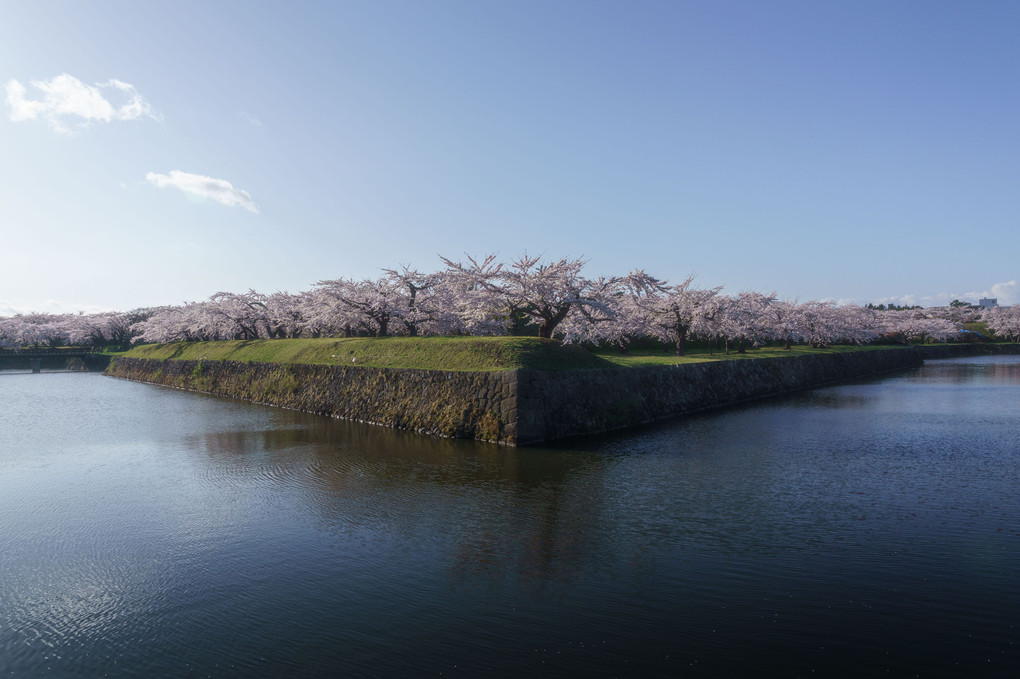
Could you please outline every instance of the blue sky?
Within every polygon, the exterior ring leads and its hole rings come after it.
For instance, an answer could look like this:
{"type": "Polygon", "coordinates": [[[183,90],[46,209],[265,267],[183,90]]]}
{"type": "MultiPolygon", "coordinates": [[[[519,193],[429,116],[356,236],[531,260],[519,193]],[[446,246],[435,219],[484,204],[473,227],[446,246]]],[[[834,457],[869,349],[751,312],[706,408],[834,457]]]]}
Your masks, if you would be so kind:
{"type": "Polygon", "coordinates": [[[1020,302],[1018,171],[1020,163],[1020,2],[488,2],[25,2],[0,0],[0,82],[5,86],[0,131],[0,315],[26,310],[125,309],[203,299],[218,291],[302,291],[325,278],[377,276],[383,267],[441,268],[438,257],[497,252],[507,261],[524,252],[586,257],[589,275],[616,275],[638,267],[675,281],[694,273],[701,285],[776,293],[785,298],[934,304],[991,294],[1005,303],[1020,302]]]}

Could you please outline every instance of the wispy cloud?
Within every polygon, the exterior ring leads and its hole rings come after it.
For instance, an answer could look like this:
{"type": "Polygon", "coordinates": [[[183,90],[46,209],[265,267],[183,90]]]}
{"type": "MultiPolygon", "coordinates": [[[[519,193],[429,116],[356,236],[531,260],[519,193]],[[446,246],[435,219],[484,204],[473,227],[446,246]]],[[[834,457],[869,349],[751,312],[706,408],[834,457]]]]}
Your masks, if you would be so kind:
{"type": "Polygon", "coordinates": [[[31,86],[42,92],[42,99],[27,99],[27,89],[19,80],[12,79],[6,85],[6,103],[10,110],[9,119],[14,122],[45,120],[57,133],[70,134],[77,128],[87,127],[97,121],[102,122],[125,121],[146,118],[161,120],[159,116],[131,84],[114,79],[91,86],[66,73],[45,81],[32,81],[31,86]]]}
{"type": "Polygon", "coordinates": [[[252,115],[246,112],[241,111],[239,115],[245,121],[254,127],[262,127],[263,123],[259,119],[252,115]]]}
{"type": "Polygon", "coordinates": [[[176,188],[192,196],[202,199],[209,199],[230,207],[240,207],[253,213],[258,213],[258,208],[248,192],[233,187],[231,183],[225,180],[173,170],[167,174],[147,173],[146,178],[150,184],[159,188],[171,187],[176,188]]]}

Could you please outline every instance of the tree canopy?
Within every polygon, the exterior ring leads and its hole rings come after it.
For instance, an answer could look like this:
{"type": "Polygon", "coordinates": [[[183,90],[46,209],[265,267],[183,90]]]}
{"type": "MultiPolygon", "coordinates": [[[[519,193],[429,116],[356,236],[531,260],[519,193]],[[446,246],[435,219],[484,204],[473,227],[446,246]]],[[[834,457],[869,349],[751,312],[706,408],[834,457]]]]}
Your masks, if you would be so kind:
{"type": "Polygon", "coordinates": [[[505,264],[494,255],[457,261],[440,256],[443,268],[428,273],[406,266],[383,270],[377,279],[325,279],[302,293],[218,292],[205,301],[162,307],[93,314],[26,314],[0,318],[0,347],[77,345],[103,347],[145,342],[310,337],[530,334],[569,342],[625,346],[646,337],[673,345],[681,356],[689,339],[708,339],[736,345],[738,350],[767,342],[806,343],[818,346],[836,343],[864,343],[884,339],[894,341],[945,341],[957,336],[964,322],[980,320],[1002,337],[1020,338],[1020,308],[982,309],[961,303],[935,310],[907,307],[843,304],[815,300],[804,302],[777,299],[776,294],[746,291],[726,296],[721,287],[699,288],[691,275],[676,284],[637,269],[623,276],[586,276],[586,260],[566,257],[549,261],[525,254],[505,264]]]}

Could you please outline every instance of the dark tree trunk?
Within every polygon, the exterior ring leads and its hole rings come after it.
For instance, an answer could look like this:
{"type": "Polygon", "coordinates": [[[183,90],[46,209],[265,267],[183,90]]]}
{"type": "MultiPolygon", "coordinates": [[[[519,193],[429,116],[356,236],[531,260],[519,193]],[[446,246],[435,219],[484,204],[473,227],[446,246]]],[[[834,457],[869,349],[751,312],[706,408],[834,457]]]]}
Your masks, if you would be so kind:
{"type": "Polygon", "coordinates": [[[676,355],[679,356],[684,356],[686,351],[686,332],[678,332],[678,337],[676,355]]]}
{"type": "Polygon", "coordinates": [[[539,337],[545,339],[551,339],[555,328],[566,316],[571,306],[568,304],[559,308],[553,313],[541,316],[543,320],[539,327],[539,337]]]}

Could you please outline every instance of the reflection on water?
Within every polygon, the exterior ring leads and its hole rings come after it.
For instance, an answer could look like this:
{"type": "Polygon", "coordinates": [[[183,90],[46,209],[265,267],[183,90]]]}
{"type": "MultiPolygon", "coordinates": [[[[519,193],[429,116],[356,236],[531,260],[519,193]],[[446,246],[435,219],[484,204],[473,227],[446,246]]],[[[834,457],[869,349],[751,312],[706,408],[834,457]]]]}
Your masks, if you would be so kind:
{"type": "Polygon", "coordinates": [[[340,531],[382,526],[412,540],[434,518],[422,513],[419,507],[444,507],[442,524],[428,527],[428,533],[453,545],[451,575],[483,572],[555,578],[557,571],[569,572],[584,557],[585,535],[591,531],[588,517],[596,515],[601,496],[599,475],[605,465],[592,456],[566,452],[556,454],[423,437],[417,435],[289,412],[293,424],[260,430],[207,432],[193,436],[194,448],[204,450],[214,464],[207,470],[209,482],[229,487],[236,484],[238,477],[256,478],[271,483],[264,488],[276,493],[282,485],[303,497],[330,530],[340,531]]]}
{"type": "Polygon", "coordinates": [[[1014,577],[1020,564],[1017,431],[1020,362],[1007,356],[936,361],[899,376],[821,389],[733,410],[540,449],[514,449],[407,433],[88,375],[7,376],[0,390],[0,676],[160,675],[415,676],[432,674],[672,676],[686,670],[790,676],[812,672],[1006,676],[1019,667],[1015,643],[1020,594],[1014,577]]]}
{"type": "Polygon", "coordinates": [[[930,361],[917,371],[918,376],[928,382],[965,383],[976,383],[981,386],[996,385],[1015,385],[1020,383],[1020,364],[1012,357],[987,357],[934,361],[930,361]]]}

